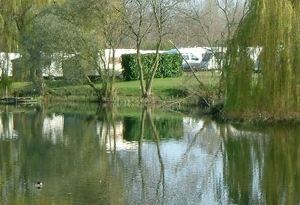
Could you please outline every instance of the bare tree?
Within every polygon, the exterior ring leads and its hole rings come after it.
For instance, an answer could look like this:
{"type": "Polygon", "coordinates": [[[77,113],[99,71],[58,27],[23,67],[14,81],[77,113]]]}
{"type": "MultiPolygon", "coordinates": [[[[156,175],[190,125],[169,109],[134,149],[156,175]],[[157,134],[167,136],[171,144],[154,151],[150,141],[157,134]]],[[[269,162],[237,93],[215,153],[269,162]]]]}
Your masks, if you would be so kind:
{"type": "Polygon", "coordinates": [[[119,14],[115,12],[120,9],[121,4],[117,1],[97,0],[89,0],[85,5],[87,12],[90,12],[89,15],[92,14],[92,17],[99,19],[97,22],[101,22],[101,26],[97,23],[93,26],[97,28],[100,33],[99,35],[101,39],[102,49],[100,49],[97,56],[91,55],[85,56],[86,58],[95,57],[91,59],[97,72],[100,76],[102,86],[100,91],[86,74],[86,78],[90,86],[98,93],[100,93],[101,102],[112,102],[115,96],[114,84],[115,78],[115,67],[116,61],[115,52],[116,48],[120,45],[124,37],[124,25],[119,14]]]}
{"type": "Polygon", "coordinates": [[[163,40],[167,33],[165,29],[166,25],[168,21],[173,8],[177,3],[176,1],[168,0],[125,0],[123,2],[123,8],[119,10],[123,17],[125,23],[128,29],[128,36],[132,38],[135,42],[136,51],[137,57],[137,63],[139,70],[139,76],[141,91],[141,96],[143,100],[147,101],[151,100],[152,94],[152,88],[153,80],[159,65],[159,60],[160,56],[159,51],[161,48],[163,40]],[[151,33],[155,35],[155,51],[154,60],[151,65],[147,72],[142,63],[141,50],[144,45],[146,39],[151,33]]]}
{"type": "Polygon", "coordinates": [[[223,63],[226,59],[227,46],[233,37],[238,26],[244,19],[248,13],[249,9],[249,0],[204,0],[200,1],[196,0],[185,0],[185,8],[181,12],[181,17],[185,20],[186,24],[190,25],[190,30],[191,34],[195,36],[196,40],[193,42],[202,46],[208,46],[209,48],[208,52],[212,53],[212,57],[216,63],[217,68],[221,72],[219,82],[220,82],[218,91],[217,96],[221,99],[223,98],[224,88],[224,79],[223,66],[227,63],[223,63]]]}
{"type": "Polygon", "coordinates": [[[225,18],[225,30],[222,34],[222,37],[225,37],[225,41],[227,44],[229,40],[233,37],[234,33],[238,26],[243,20],[246,16],[249,10],[249,1],[247,0],[240,1],[236,0],[216,0],[216,3],[218,7],[221,11],[223,15],[223,18],[225,18]]]}
{"type": "Polygon", "coordinates": [[[186,0],[181,4],[181,8],[178,12],[178,16],[179,16],[177,21],[182,22],[186,25],[188,32],[189,38],[193,38],[190,43],[195,45],[195,44],[203,46],[217,46],[224,45],[228,40],[232,38],[235,30],[241,21],[243,20],[247,13],[249,8],[249,0],[186,0]]]}

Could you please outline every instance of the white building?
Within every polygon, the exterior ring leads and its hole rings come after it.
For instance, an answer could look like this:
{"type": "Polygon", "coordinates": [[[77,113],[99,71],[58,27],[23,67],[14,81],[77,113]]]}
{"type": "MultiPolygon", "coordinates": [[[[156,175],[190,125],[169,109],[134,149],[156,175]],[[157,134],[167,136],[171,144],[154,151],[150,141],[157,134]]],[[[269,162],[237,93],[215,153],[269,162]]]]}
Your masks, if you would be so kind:
{"type": "MultiPolygon", "coordinates": [[[[183,62],[183,68],[185,69],[189,69],[187,63],[193,68],[199,70],[209,70],[220,69],[222,66],[222,59],[226,56],[224,56],[227,51],[227,47],[196,47],[192,48],[182,48],[178,49],[181,54],[185,60],[183,62]]],[[[254,70],[258,70],[259,68],[259,55],[261,54],[262,48],[263,47],[248,47],[247,51],[251,60],[253,61],[254,65],[254,70]]],[[[171,50],[165,52],[168,53],[177,53],[179,52],[175,49],[171,49],[171,50]]]]}
{"type": "MultiPolygon", "coordinates": [[[[224,53],[225,52],[225,48],[217,47],[194,47],[192,48],[182,48],[178,49],[181,55],[183,56],[184,60],[182,65],[184,69],[189,69],[189,66],[197,70],[208,70],[219,69],[220,67],[220,62],[218,62],[218,58],[220,55],[220,53],[224,53]]],[[[179,52],[175,49],[171,49],[171,50],[165,52],[168,53],[177,53],[179,52]]]]}
{"type": "Polygon", "coordinates": [[[4,71],[10,78],[13,74],[13,66],[12,61],[16,59],[20,58],[20,54],[18,53],[10,53],[0,52],[0,77],[4,71]]]}
{"type": "MultiPolygon", "coordinates": [[[[219,69],[222,63],[220,59],[225,52],[226,52],[227,48],[223,47],[195,47],[191,48],[180,48],[179,51],[182,55],[185,60],[184,60],[182,65],[184,69],[188,69],[187,61],[192,67],[198,70],[208,70],[219,69]]],[[[50,65],[43,67],[43,76],[46,77],[52,76],[55,77],[62,77],[64,72],[63,71],[63,61],[76,55],[72,54],[66,55],[62,53],[58,53],[52,55],[50,65]]],[[[117,75],[122,72],[121,56],[124,54],[135,54],[137,49],[115,49],[115,61],[113,62],[112,53],[112,49],[105,49],[104,54],[105,54],[104,58],[107,66],[112,69],[115,62],[115,71],[117,75]]],[[[17,53],[8,53],[0,52],[0,75],[5,71],[9,76],[13,76],[13,65],[12,61],[21,57],[21,55],[17,53]]],[[[258,69],[258,57],[262,51],[262,47],[250,47],[249,52],[250,58],[254,61],[255,65],[255,69],[258,69]]],[[[161,53],[178,53],[177,49],[172,49],[167,51],[158,51],[161,53]]],[[[141,52],[142,54],[155,53],[155,50],[142,50],[141,52]]],[[[91,69],[91,75],[99,75],[96,70],[91,69]]],[[[99,62],[101,65],[101,60],[99,56],[99,62]]]]}

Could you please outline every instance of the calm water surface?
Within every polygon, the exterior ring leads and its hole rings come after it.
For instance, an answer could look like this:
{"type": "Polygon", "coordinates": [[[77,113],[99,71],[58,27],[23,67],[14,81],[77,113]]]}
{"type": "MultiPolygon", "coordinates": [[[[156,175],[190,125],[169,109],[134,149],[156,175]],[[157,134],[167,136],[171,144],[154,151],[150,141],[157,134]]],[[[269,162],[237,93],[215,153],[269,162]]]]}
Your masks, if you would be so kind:
{"type": "Polygon", "coordinates": [[[99,204],[170,204],[174,205],[203,204],[300,204],[300,127],[296,125],[286,125],[255,128],[244,128],[227,124],[219,124],[207,118],[195,118],[175,114],[159,113],[146,109],[139,112],[127,114],[101,109],[95,114],[80,114],[70,111],[53,112],[39,109],[20,110],[16,109],[2,109],[0,116],[0,205],[23,204],[49,204],[53,205],[76,204],[80,205],[99,204]],[[38,181],[43,181],[43,186],[40,190],[34,185],[38,181]]]}

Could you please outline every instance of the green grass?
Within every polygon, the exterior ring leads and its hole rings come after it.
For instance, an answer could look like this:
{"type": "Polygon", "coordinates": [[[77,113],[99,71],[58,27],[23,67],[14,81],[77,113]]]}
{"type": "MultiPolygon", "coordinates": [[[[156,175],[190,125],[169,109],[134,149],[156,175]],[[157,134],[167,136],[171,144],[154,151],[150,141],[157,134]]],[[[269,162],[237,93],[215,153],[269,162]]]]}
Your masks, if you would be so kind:
{"type": "MultiPolygon", "coordinates": [[[[184,91],[189,88],[197,88],[198,84],[197,80],[190,73],[186,73],[182,76],[177,78],[166,78],[154,79],[152,90],[153,90],[154,95],[163,99],[171,97],[182,97],[184,91]]],[[[136,96],[140,95],[140,81],[131,81],[129,82],[120,82],[116,83],[116,87],[118,92],[121,96],[136,96]]],[[[216,87],[218,80],[218,76],[216,73],[206,72],[198,72],[197,75],[201,81],[206,85],[210,87],[216,87]]]]}
{"type": "MultiPolygon", "coordinates": [[[[179,90],[183,88],[183,85],[182,78],[167,78],[163,79],[154,79],[153,85],[152,89],[153,89],[154,94],[161,96],[166,94],[167,92],[168,94],[168,90],[177,89],[179,90]]],[[[132,81],[128,82],[120,82],[116,83],[116,88],[120,95],[129,96],[136,96],[140,94],[140,82],[138,81],[132,81]]]]}
{"type": "MultiPolygon", "coordinates": [[[[198,83],[191,73],[184,73],[184,75],[180,77],[174,78],[154,79],[152,90],[155,97],[162,100],[167,100],[177,98],[183,98],[186,94],[186,89],[198,89],[198,83]]],[[[64,83],[64,81],[54,81],[50,82],[46,82],[52,94],[52,98],[58,99],[65,100],[66,98],[71,101],[86,101],[95,99],[95,94],[93,90],[87,85],[73,85],[69,83],[64,83]]],[[[115,86],[119,100],[130,99],[129,101],[135,99],[139,99],[140,95],[140,81],[121,81],[115,83],[115,86]]],[[[11,92],[17,95],[29,95],[33,89],[32,84],[28,82],[17,82],[13,84],[11,92]]],[[[211,72],[198,72],[197,74],[200,80],[206,85],[210,87],[216,87],[218,80],[218,74],[211,72]]]]}
{"type": "Polygon", "coordinates": [[[18,90],[23,89],[29,86],[31,86],[31,83],[29,82],[14,82],[12,86],[13,91],[14,90],[18,90]]]}

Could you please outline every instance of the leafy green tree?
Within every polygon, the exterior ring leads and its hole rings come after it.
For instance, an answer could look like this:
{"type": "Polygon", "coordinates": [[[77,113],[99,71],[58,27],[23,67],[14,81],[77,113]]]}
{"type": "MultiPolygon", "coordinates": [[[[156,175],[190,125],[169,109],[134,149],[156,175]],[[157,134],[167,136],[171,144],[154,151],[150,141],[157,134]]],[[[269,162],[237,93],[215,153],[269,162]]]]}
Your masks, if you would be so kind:
{"type": "Polygon", "coordinates": [[[300,4],[298,1],[284,0],[251,0],[249,5],[250,9],[248,14],[240,24],[227,51],[229,55],[225,67],[226,71],[225,102],[225,108],[228,114],[241,117],[258,116],[264,118],[289,118],[297,115],[300,110],[300,74],[299,65],[300,61],[299,50],[300,41],[299,30],[300,30],[299,21],[300,4]],[[259,71],[254,64],[249,62],[251,55],[250,47],[257,51],[261,49],[259,57],[259,71]],[[259,72],[253,72],[254,69],[259,72]]]}
{"type": "Polygon", "coordinates": [[[26,65],[30,70],[31,78],[37,90],[38,94],[44,94],[44,86],[40,64],[40,54],[37,49],[33,49],[32,47],[28,46],[27,38],[28,34],[32,31],[32,26],[34,21],[44,10],[47,6],[55,4],[64,2],[64,0],[53,1],[45,0],[0,0],[0,29],[0,42],[1,50],[8,52],[21,52],[26,60],[26,65]]]}
{"type": "Polygon", "coordinates": [[[68,1],[62,5],[54,5],[43,12],[34,22],[31,32],[26,35],[28,48],[32,49],[40,58],[39,62],[43,64],[47,61],[51,60],[55,60],[55,56],[60,56],[62,61],[66,62],[66,67],[69,67],[67,76],[73,75],[72,78],[82,82],[83,81],[90,85],[98,97],[100,102],[111,102],[115,97],[115,90],[113,85],[115,78],[115,50],[122,40],[123,34],[123,28],[120,17],[114,12],[118,5],[117,1],[95,0],[84,1],[82,0],[68,1]],[[99,76],[101,84],[100,87],[95,84],[91,76],[99,76]],[[112,58],[112,63],[107,62],[112,58]],[[104,52],[109,51],[108,55],[104,52]]]}
{"type": "Polygon", "coordinates": [[[101,89],[97,88],[87,74],[85,77],[88,83],[98,95],[100,102],[112,102],[116,96],[114,85],[115,77],[115,65],[116,61],[115,50],[122,42],[124,38],[124,25],[120,15],[117,11],[121,9],[120,1],[96,0],[92,0],[84,1],[80,0],[75,3],[79,19],[86,19],[80,25],[84,28],[85,34],[92,32],[93,34],[92,38],[97,38],[90,40],[94,41],[94,49],[92,52],[88,52],[87,46],[79,52],[81,57],[87,62],[92,65],[96,72],[96,75],[100,75],[101,85],[101,89]]]}

